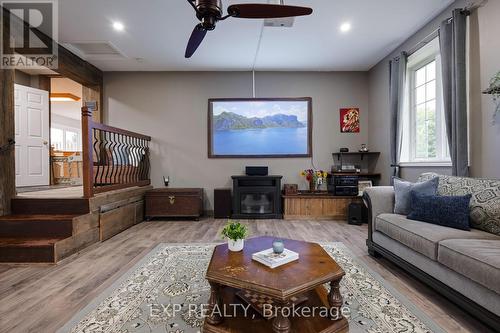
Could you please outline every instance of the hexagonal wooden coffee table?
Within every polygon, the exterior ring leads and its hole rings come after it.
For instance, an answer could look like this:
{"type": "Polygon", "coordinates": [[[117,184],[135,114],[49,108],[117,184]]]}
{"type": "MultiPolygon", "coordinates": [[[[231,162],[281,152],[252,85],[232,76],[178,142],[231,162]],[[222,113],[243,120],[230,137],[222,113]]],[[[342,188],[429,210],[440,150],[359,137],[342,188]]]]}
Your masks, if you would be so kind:
{"type": "Polygon", "coordinates": [[[203,333],[242,332],[267,332],[284,333],[293,332],[300,333],[319,332],[324,333],[348,331],[348,322],[342,315],[333,318],[324,314],[326,310],[329,314],[340,313],[343,302],[339,289],[339,284],[345,273],[319,244],[284,239],[286,248],[299,253],[299,260],[274,269],[268,267],[252,260],[252,254],[272,247],[273,237],[260,237],[246,240],[244,251],[236,253],[230,252],[225,244],[216,246],[205,277],[211,285],[208,316],[205,320],[203,333]],[[240,290],[246,290],[272,298],[274,309],[292,309],[292,299],[306,296],[308,300],[298,306],[299,313],[287,316],[290,311],[276,311],[276,316],[272,319],[267,319],[252,310],[246,313],[241,306],[233,315],[234,304],[244,304],[235,294],[240,290]],[[331,288],[329,294],[323,285],[329,283],[331,288]]]}

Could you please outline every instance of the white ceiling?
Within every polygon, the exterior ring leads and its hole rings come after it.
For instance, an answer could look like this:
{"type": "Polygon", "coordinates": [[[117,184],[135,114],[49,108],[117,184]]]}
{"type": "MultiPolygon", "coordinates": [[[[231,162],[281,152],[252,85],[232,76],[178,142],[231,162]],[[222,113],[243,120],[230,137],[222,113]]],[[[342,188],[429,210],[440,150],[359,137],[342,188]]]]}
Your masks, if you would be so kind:
{"type": "MultiPolygon", "coordinates": [[[[190,59],[183,58],[186,44],[193,28],[197,23],[193,10],[186,0],[59,0],[59,42],[109,42],[124,55],[123,59],[99,57],[88,60],[103,71],[161,71],[232,70],[248,70],[252,69],[263,21],[257,20],[229,19],[219,23],[215,31],[209,33],[195,55],[190,59]],[[116,32],[111,26],[113,21],[121,21],[125,26],[125,32],[116,32]]],[[[309,6],[315,10],[312,16],[296,18],[294,28],[276,28],[266,27],[263,32],[262,42],[255,66],[255,70],[304,70],[323,71],[346,70],[368,70],[402,42],[450,4],[452,0],[288,0],[285,4],[309,6]],[[346,21],[352,22],[352,30],[346,34],[339,33],[339,25],[346,21]]],[[[265,0],[224,0],[224,7],[236,3],[267,2],[265,0]]]]}

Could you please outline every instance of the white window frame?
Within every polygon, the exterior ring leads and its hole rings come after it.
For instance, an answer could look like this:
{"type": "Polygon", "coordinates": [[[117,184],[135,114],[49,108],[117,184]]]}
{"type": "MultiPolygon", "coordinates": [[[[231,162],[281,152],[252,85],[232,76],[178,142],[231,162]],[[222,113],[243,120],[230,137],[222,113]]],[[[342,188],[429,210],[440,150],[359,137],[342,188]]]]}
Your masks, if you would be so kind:
{"type": "Polygon", "coordinates": [[[413,54],[409,56],[407,70],[407,84],[405,88],[405,110],[403,113],[403,136],[401,160],[400,166],[451,166],[451,158],[450,158],[444,113],[442,82],[441,65],[439,46],[437,38],[413,54]],[[436,143],[436,158],[417,158],[416,153],[416,87],[416,72],[422,68],[433,62],[436,61],[436,124],[437,128],[436,143]]]}

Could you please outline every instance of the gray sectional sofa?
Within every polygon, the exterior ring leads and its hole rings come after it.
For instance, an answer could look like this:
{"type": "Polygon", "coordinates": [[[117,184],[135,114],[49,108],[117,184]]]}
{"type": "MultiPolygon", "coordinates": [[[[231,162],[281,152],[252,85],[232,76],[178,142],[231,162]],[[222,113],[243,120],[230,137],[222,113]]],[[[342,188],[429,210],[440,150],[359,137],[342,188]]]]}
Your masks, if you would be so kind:
{"type": "Polygon", "coordinates": [[[426,180],[432,177],[440,177],[438,192],[442,195],[462,195],[468,193],[473,195],[471,202],[471,231],[465,231],[407,219],[406,216],[394,214],[395,193],[392,187],[374,187],[366,190],[364,198],[370,212],[369,231],[367,243],[369,253],[374,256],[382,256],[398,265],[442,294],[468,312],[496,330],[500,330],[500,234],[500,181],[442,176],[434,174],[423,174],[420,180],[426,180]]]}

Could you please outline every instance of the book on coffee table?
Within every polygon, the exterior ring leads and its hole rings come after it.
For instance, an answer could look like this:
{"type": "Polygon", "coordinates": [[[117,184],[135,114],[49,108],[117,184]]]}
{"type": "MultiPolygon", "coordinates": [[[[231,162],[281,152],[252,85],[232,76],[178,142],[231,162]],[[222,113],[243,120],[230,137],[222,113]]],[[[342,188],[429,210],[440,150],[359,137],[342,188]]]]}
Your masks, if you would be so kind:
{"type": "Polygon", "coordinates": [[[299,259],[299,254],[291,250],[285,249],[283,253],[279,254],[274,253],[272,248],[252,254],[252,259],[267,266],[271,268],[275,268],[286,264],[299,259]]]}

